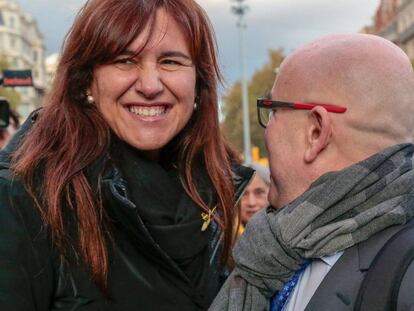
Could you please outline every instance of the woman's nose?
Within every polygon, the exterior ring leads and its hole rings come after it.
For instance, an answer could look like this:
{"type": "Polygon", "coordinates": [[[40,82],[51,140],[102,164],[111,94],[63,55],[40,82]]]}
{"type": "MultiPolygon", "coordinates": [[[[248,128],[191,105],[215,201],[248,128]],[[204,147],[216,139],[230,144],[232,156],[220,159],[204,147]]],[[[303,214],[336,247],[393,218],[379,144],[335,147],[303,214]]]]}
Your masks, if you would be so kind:
{"type": "Polygon", "coordinates": [[[164,87],[159,71],[157,67],[153,65],[144,65],[139,68],[136,82],[135,83],[135,87],[136,91],[142,94],[146,98],[153,98],[160,94],[163,91],[164,87]]]}
{"type": "Polygon", "coordinates": [[[256,198],[255,198],[254,194],[249,192],[250,193],[245,193],[243,199],[244,203],[248,206],[250,207],[255,206],[256,202],[256,198]]]}

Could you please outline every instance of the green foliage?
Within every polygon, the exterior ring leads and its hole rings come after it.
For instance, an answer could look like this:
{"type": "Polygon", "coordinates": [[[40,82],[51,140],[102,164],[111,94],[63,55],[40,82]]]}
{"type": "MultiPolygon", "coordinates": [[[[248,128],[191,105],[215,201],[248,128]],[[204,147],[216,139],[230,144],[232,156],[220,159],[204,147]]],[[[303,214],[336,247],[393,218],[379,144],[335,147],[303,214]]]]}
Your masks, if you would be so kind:
{"type": "MultiPolygon", "coordinates": [[[[5,97],[9,102],[12,109],[16,110],[21,101],[20,93],[16,92],[13,88],[8,87],[6,88],[0,85],[0,97],[5,97]]],[[[9,68],[9,64],[4,56],[0,56],[0,72],[4,69],[8,69],[9,68]]]]}
{"type": "MultiPolygon", "coordinates": [[[[263,157],[265,155],[264,134],[264,130],[259,124],[257,118],[256,99],[267,95],[270,91],[274,82],[276,74],[275,72],[284,58],[283,51],[279,49],[277,50],[269,50],[269,61],[261,68],[255,72],[248,84],[249,98],[249,111],[250,119],[251,141],[252,146],[259,146],[260,153],[263,157]]],[[[243,120],[241,90],[241,84],[238,80],[229,90],[227,94],[223,98],[223,106],[224,120],[222,126],[224,133],[229,140],[239,151],[243,151],[243,120]]]]}

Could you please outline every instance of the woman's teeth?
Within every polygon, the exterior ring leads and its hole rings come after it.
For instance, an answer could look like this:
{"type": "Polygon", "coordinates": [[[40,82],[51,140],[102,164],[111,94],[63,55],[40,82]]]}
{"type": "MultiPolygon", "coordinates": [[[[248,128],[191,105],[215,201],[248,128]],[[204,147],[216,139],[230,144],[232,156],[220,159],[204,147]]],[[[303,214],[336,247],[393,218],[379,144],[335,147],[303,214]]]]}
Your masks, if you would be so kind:
{"type": "Polygon", "coordinates": [[[153,106],[149,107],[135,106],[130,106],[129,109],[129,111],[137,115],[142,116],[159,116],[166,113],[166,107],[164,106],[153,106]]]}

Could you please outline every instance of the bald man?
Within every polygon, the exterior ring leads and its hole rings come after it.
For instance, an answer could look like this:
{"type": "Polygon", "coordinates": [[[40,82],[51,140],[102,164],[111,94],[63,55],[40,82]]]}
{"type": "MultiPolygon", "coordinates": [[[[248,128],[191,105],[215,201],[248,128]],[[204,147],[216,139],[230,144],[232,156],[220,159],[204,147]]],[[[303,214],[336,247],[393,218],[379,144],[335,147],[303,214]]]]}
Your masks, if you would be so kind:
{"type": "MultiPolygon", "coordinates": [[[[271,173],[269,200],[273,207],[262,211],[247,225],[245,232],[234,249],[236,267],[209,310],[244,310],[331,311],[354,310],[359,290],[371,263],[388,240],[403,229],[413,224],[414,206],[414,144],[414,74],[410,61],[403,51],[391,42],[376,36],[361,34],[337,34],[318,39],[297,50],[286,58],[280,67],[269,99],[258,99],[259,121],[264,128],[271,173]]],[[[414,310],[414,263],[403,274],[400,289],[391,297],[397,300],[397,310],[414,310]]]]}

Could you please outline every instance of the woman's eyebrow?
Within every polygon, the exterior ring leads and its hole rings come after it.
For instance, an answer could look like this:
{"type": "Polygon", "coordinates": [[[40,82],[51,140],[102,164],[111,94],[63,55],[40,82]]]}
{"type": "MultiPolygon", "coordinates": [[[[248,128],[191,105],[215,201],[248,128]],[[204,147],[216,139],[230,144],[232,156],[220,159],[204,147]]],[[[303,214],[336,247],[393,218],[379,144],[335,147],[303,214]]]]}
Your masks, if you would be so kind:
{"type": "Polygon", "coordinates": [[[184,53],[179,51],[174,51],[174,50],[172,51],[168,51],[161,53],[161,56],[164,57],[179,57],[184,58],[190,61],[192,61],[192,58],[184,53]]]}
{"type": "MultiPolygon", "coordinates": [[[[192,61],[192,58],[188,55],[182,52],[173,50],[171,51],[166,51],[161,53],[161,57],[178,57],[183,58],[187,60],[192,61]]],[[[127,49],[120,53],[120,56],[136,56],[138,52],[127,49]]]]}
{"type": "Polygon", "coordinates": [[[127,49],[123,51],[119,54],[122,56],[134,56],[138,53],[137,52],[127,49]]]}

